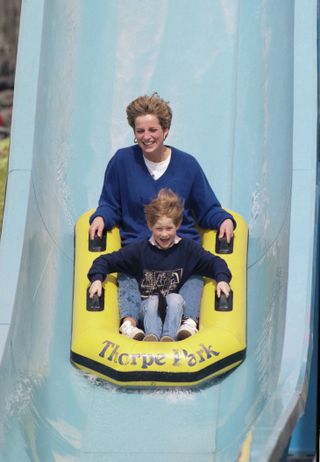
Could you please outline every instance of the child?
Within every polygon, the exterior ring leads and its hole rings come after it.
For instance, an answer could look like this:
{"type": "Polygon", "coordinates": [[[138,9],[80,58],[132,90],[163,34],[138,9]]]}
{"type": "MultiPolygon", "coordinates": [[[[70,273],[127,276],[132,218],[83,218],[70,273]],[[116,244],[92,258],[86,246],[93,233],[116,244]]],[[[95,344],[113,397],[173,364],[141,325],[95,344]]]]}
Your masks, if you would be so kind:
{"type": "Polygon", "coordinates": [[[179,291],[188,278],[195,274],[212,278],[217,281],[217,294],[219,298],[222,292],[228,296],[230,290],[229,283],[231,276],[230,272],[224,260],[204,250],[201,245],[191,239],[178,237],[177,232],[182,220],[184,207],[181,199],[169,189],[162,188],[159,192],[157,197],[145,206],[145,213],[148,226],[152,233],[150,239],[128,245],[116,252],[98,257],[93,263],[88,275],[91,285],[89,290],[90,298],[96,294],[100,297],[102,290],[102,283],[108,273],[121,271],[135,277],[138,282],[142,301],[140,311],[140,315],[143,320],[145,333],[140,329],[139,335],[134,338],[148,341],[169,341],[180,340],[186,336],[177,336],[177,332],[180,326],[183,313],[184,301],[179,291]],[[163,323],[158,308],[160,297],[164,297],[166,304],[166,315],[163,323]]]}

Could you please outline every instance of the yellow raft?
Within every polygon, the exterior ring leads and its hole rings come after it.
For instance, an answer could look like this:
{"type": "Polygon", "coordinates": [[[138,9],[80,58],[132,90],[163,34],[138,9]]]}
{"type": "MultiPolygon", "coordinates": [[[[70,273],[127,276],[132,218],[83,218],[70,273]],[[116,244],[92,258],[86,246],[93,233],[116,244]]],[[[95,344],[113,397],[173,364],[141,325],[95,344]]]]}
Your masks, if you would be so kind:
{"type": "MultiPolygon", "coordinates": [[[[180,342],[146,342],[129,339],[119,333],[119,316],[116,274],[109,275],[103,285],[104,290],[102,304],[91,307],[87,293],[89,285],[87,274],[93,260],[103,253],[115,251],[120,247],[120,236],[117,228],[106,233],[106,250],[90,252],[88,239],[89,217],[93,211],[88,211],[80,217],[76,225],[74,294],[71,352],[71,360],[74,365],[86,372],[97,376],[120,386],[140,388],[145,387],[192,387],[200,385],[211,378],[222,374],[236,367],[244,360],[246,351],[246,283],[247,225],[242,217],[232,211],[237,223],[234,236],[232,253],[220,255],[227,263],[232,273],[231,289],[233,293],[227,306],[218,307],[215,295],[215,280],[205,279],[200,315],[199,333],[180,342]]],[[[202,231],[203,247],[216,255],[216,231],[202,231]]]]}

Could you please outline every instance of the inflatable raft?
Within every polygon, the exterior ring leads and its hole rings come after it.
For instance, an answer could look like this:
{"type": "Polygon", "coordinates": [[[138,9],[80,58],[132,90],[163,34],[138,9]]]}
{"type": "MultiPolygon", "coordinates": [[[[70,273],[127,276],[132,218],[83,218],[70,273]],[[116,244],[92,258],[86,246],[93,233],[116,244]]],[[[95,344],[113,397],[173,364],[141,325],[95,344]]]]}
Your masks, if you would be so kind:
{"type": "Polygon", "coordinates": [[[101,240],[97,238],[93,241],[88,240],[89,217],[93,211],[88,211],[80,217],[76,224],[75,253],[74,296],[71,349],[71,362],[82,370],[118,385],[128,387],[192,387],[200,385],[209,379],[222,374],[236,367],[244,360],[246,351],[246,283],[247,225],[241,216],[232,212],[237,222],[234,238],[230,245],[218,239],[215,231],[202,231],[203,247],[210,252],[221,255],[226,261],[232,273],[231,289],[232,293],[228,299],[215,297],[215,280],[205,279],[200,312],[199,333],[182,341],[170,342],[146,342],[129,339],[119,333],[119,315],[117,281],[116,274],[110,274],[104,282],[102,297],[91,300],[88,296],[89,281],[86,276],[93,260],[100,254],[117,250],[120,246],[119,229],[113,229],[105,234],[101,240]]]}

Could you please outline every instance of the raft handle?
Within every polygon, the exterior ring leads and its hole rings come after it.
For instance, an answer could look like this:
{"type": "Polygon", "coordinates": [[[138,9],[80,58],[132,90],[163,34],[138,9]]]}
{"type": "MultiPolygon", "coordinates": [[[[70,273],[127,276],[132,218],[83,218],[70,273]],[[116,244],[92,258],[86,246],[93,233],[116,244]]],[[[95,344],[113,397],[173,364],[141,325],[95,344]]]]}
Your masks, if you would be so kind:
{"type": "Polygon", "coordinates": [[[232,311],[233,307],[233,292],[234,291],[230,290],[228,298],[225,294],[222,293],[219,299],[216,292],[215,296],[215,310],[218,311],[232,311]]]}
{"type": "Polygon", "coordinates": [[[102,252],[106,250],[106,231],[104,230],[101,238],[96,234],[93,239],[88,238],[88,248],[90,252],[102,252]]]}
{"type": "Polygon", "coordinates": [[[219,238],[218,232],[216,235],[216,241],[215,252],[218,254],[229,254],[233,253],[233,246],[234,238],[232,235],[232,237],[229,243],[228,244],[227,239],[224,235],[222,238],[219,238]]]}
{"type": "Polygon", "coordinates": [[[94,295],[91,299],[89,293],[89,287],[87,290],[87,311],[103,311],[104,309],[104,288],[102,288],[102,293],[100,297],[98,295],[94,295]]]}

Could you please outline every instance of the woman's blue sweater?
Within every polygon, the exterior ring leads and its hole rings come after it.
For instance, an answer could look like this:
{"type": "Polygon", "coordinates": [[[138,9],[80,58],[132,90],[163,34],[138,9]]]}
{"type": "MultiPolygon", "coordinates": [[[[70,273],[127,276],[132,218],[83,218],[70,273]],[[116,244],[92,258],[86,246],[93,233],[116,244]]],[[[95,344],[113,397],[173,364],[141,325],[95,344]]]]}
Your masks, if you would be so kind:
{"type": "Polygon", "coordinates": [[[106,229],[110,229],[116,225],[120,227],[121,240],[124,246],[137,240],[146,239],[151,235],[147,226],[144,213],[144,206],[156,197],[161,188],[170,188],[183,199],[185,208],[183,222],[179,230],[179,236],[190,238],[200,242],[200,237],[196,228],[196,224],[205,229],[218,229],[222,222],[228,218],[235,222],[232,216],[223,210],[198,162],[193,156],[171,146],[171,159],[166,171],[158,180],[154,180],[146,167],[141,149],[137,144],[117,151],[108,164],[105,174],[103,187],[97,210],[90,218],[90,224],[96,216],[101,216],[104,220],[106,229]]]}

